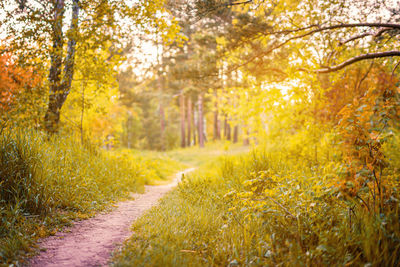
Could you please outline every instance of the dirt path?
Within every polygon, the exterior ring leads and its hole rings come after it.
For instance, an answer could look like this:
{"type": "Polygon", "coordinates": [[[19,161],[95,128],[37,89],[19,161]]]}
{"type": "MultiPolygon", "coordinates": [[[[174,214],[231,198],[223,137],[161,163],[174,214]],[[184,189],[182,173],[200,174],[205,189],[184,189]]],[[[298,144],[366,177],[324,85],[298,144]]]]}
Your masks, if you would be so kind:
{"type": "Polygon", "coordinates": [[[143,213],[157,203],[159,199],[173,187],[177,185],[183,173],[191,172],[193,169],[189,169],[178,173],[173,183],[167,185],[157,186],[146,186],[145,194],[135,194],[135,200],[121,202],[115,210],[109,213],[99,215],[87,220],[76,222],[73,227],[69,228],[65,232],[60,232],[39,242],[39,246],[44,251],[30,260],[28,266],[42,267],[45,266],[102,266],[107,265],[111,252],[115,250],[117,246],[122,244],[123,241],[129,237],[131,233],[129,229],[133,221],[140,217],[143,213]]]}

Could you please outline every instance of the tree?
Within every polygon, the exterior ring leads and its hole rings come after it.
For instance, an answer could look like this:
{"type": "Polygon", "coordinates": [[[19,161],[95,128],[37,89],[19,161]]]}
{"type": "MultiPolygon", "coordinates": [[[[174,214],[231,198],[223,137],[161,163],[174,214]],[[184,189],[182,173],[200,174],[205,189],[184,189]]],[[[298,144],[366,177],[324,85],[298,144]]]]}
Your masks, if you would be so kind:
{"type": "Polygon", "coordinates": [[[127,34],[135,28],[145,25],[152,27],[156,23],[161,31],[169,27],[175,31],[172,26],[168,26],[163,17],[156,15],[156,11],[163,11],[163,1],[146,1],[144,5],[140,3],[130,5],[121,1],[58,0],[46,1],[42,0],[33,2],[27,1],[15,1],[7,0],[1,2],[0,6],[4,11],[6,16],[0,23],[5,27],[10,38],[7,42],[9,46],[8,50],[14,51],[25,57],[34,56],[46,60],[50,59],[48,74],[49,97],[47,110],[44,120],[44,126],[49,133],[58,132],[61,110],[70,92],[75,69],[75,59],[77,44],[90,40],[100,48],[107,42],[112,42],[115,47],[114,53],[118,54],[126,39],[127,34]],[[69,21],[66,21],[66,14],[70,14],[69,21]]]}
{"type": "Polygon", "coordinates": [[[25,67],[20,65],[15,57],[9,52],[0,55],[0,107],[2,124],[5,123],[9,124],[11,122],[17,124],[34,125],[36,128],[38,118],[35,114],[41,114],[40,111],[40,99],[42,80],[39,70],[32,67],[25,67]]]}
{"type": "Polygon", "coordinates": [[[237,55],[239,63],[231,67],[228,71],[246,66],[256,66],[277,74],[293,69],[300,71],[327,73],[340,70],[355,63],[366,60],[400,56],[398,49],[398,36],[400,32],[400,26],[398,22],[400,18],[399,6],[391,6],[387,0],[371,1],[330,0],[320,1],[309,0],[295,1],[287,0],[270,3],[263,1],[211,1],[206,6],[202,1],[198,1],[198,15],[218,12],[222,9],[233,6],[235,11],[234,22],[230,31],[230,35],[225,38],[229,41],[225,47],[227,53],[232,54],[232,51],[247,49],[247,52],[237,55]],[[274,59],[282,53],[287,57],[296,56],[298,63],[286,68],[276,66],[274,59]]]}

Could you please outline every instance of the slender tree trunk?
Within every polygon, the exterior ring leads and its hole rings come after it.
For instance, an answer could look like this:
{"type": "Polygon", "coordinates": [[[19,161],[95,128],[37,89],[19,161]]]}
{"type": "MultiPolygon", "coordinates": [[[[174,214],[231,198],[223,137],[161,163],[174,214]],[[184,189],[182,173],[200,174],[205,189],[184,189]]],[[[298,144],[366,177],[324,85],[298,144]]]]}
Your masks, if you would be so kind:
{"type": "MultiPolygon", "coordinates": [[[[195,146],[198,142],[197,133],[196,133],[198,130],[198,116],[197,107],[196,103],[193,103],[193,141],[195,146]]],[[[197,102],[198,104],[198,101],[197,102]]]]}
{"type": "Polygon", "coordinates": [[[128,117],[126,123],[126,130],[127,134],[126,132],[127,140],[127,148],[129,148],[129,150],[132,146],[132,139],[131,141],[132,136],[130,135],[132,135],[131,131],[132,123],[132,116],[131,112],[128,111],[128,117]]]}
{"type": "Polygon", "coordinates": [[[188,96],[187,101],[187,146],[191,146],[191,130],[193,117],[192,108],[192,103],[191,98],[192,97],[188,96]]]}
{"type": "Polygon", "coordinates": [[[234,126],[233,137],[233,143],[237,143],[238,142],[238,138],[239,126],[237,125],[234,126]]]}
{"type": "Polygon", "coordinates": [[[229,142],[232,138],[231,137],[231,127],[228,121],[227,124],[227,136],[226,138],[229,142]]]}
{"type": "Polygon", "coordinates": [[[198,97],[198,131],[199,145],[200,147],[204,147],[204,141],[203,116],[203,95],[200,93],[198,97]]]}
{"type": "Polygon", "coordinates": [[[214,109],[215,107],[214,114],[214,126],[213,124],[214,128],[214,134],[213,138],[215,142],[215,140],[220,140],[221,138],[220,129],[219,112],[218,99],[217,92],[218,91],[214,90],[215,104],[214,109]]]}
{"type": "Polygon", "coordinates": [[[246,128],[245,133],[245,135],[243,139],[243,145],[248,146],[250,144],[249,139],[249,129],[248,131],[247,127],[244,128],[246,128]]]}
{"type": "MultiPolygon", "coordinates": [[[[204,143],[208,142],[207,134],[207,130],[206,128],[207,124],[206,117],[204,115],[204,110],[203,112],[203,127],[202,125],[203,133],[203,137],[204,143]]],[[[204,103],[204,100],[203,101],[204,103]]]]}
{"type": "Polygon", "coordinates": [[[227,119],[227,115],[224,115],[224,138],[227,139],[227,130],[228,126],[227,119]]]}
{"type": "Polygon", "coordinates": [[[162,98],[164,84],[163,81],[163,77],[161,76],[160,75],[158,79],[159,99],[159,109],[160,129],[160,138],[161,150],[164,151],[165,149],[165,130],[166,124],[165,119],[165,115],[163,103],[163,96],[162,98]]]}
{"type": "Polygon", "coordinates": [[[74,72],[75,58],[75,53],[78,30],[79,4],[79,0],[73,0],[72,13],[70,28],[71,35],[69,35],[67,55],[64,61],[64,75],[61,79],[62,70],[63,52],[63,33],[62,29],[63,25],[63,19],[65,8],[64,0],[55,0],[54,5],[54,23],[52,28],[53,32],[52,38],[53,44],[53,48],[51,52],[51,65],[49,75],[50,90],[48,106],[44,120],[44,126],[49,133],[54,133],[58,131],[60,116],[60,111],[70,91],[74,72]]]}
{"type": "Polygon", "coordinates": [[[163,65],[163,52],[162,45],[160,48],[160,36],[158,30],[156,34],[157,40],[157,51],[158,73],[158,80],[157,80],[159,95],[159,107],[160,129],[160,138],[161,150],[164,151],[165,149],[165,114],[163,104],[164,79],[163,74],[162,63],[163,65]]]}
{"type": "Polygon", "coordinates": [[[161,102],[159,107],[160,125],[160,129],[161,137],[160,135],[161,141],[161,150],[164,151],[165,149],[165,114],[164,110],[163,105],[161,102]]]}
{"type": "Polygon", "coordinates": [[[217,109],[216,111],[214,111],[214,141],[216,140],[220,140],[221,139],[220,128],[219,113],[217,109]]]}
{"type": "Polygon", "coordinates": [[[80,124],[81,142],[82,146],[84,142],[83,122],[84,118],[85,104],[85,92],[86,86],[87,84],[85,79],[82,83],[81,100],[81,115],[80,124]]]}
{"type": "Polygon", "coordinates": [[[184,92],[181,92],[179,97],[180,107],[180,117],[181,135],[181,146],[183,149],[186,145],[186,133],[185,128],[186,124],[185,119],[186,121],[185,110],[185,97],[183,93],[184,92]]]}
{"type": "Polygon", "coordinates": [[[225,139],[230,141],[231,139],[231,127],[228,121],[228,119],[227,115],[225,115],[224,124],[224,131],[225,139]]]}
{"type": "Polygon", "coordinates": [[[159,77],[159,95],[160,93],[159,100],[159,109],[160,127],[160,136],[161,150],[164,151],[165,149],[165,115],[162,98],[163,87],[162,82],[162,77],[159,77]]]}

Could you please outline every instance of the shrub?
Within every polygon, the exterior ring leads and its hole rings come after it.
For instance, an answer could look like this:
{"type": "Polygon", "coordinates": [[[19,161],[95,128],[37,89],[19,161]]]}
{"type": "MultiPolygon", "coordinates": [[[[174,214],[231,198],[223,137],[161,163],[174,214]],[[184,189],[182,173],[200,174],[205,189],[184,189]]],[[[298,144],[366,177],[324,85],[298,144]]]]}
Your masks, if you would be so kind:
{"type": "Polygon", "coordinates": [[[17,259],[19,254],[25,251],[29,251],[29,247],[38,237],[46,235],[69,223],[73,219],[78,217],[85,218],[106,207],[111,203],[123,197],[127,197],[130,192],[140,192],[144,190],[144,184],[156,179],[164,179],[180,166],[171,160],[161,158],[157,159],[159,163],[155,164],[153,159],[129,153],[107,152],[87,145],[83,146],[73,137],[54,136],[49,138],[39,132],[19,129],[4,130],[0,136],[0,263],[10,263],[17,259]]]}

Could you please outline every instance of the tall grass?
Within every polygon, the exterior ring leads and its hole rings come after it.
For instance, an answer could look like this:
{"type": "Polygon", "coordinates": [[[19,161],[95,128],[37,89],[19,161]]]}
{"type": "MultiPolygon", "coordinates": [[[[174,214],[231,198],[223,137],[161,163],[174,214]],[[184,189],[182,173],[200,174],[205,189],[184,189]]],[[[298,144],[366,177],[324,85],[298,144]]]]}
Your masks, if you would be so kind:
{"type": "Polygon", "coordinates": [[[29,251],[29,247],[37,237],[46,235],[69,223],[71,219],[78,217],[87,217],[106,207],[111,203],[123,197],[128,197],[130,192],[143,192],[145,183],[150,183],[154,179],[164,179],[173,172],[178,165],[170,160],[158,159],[157,165],[147,158],[130,153],[123,153],[109,152],[82,145],[73,138],[56,136],[50,138],[37,132],[17,130],[3,132],[0,137],[0,263],[10,263],[16,260],[20,254],[29,251]],[[166,164],[173,167],[165,168],[166,164]]]}
{"type": "MultiPolygon", "coordinates": [[[[246,156],[225,157],[201,169],[182,182],[176,191],[171,193],[156,207],[133,225],[133,234],[122,251],[114,259],[114,266],[328,266],[400,266],[400,225],[398,192],[392,196],[393,205],[380,214],[369,213],[362,205],[355,205],[340,196],[332,183],[331,175],[334,171],[335,163],[318,159],[319,165],[314,165],[300,157],[294,158],[284,149],[279,151],[276,147],[256,150],[246,156]]],[[[399,142],[391,144],[387,151],[394,151],[400,147],[399,142]]],[[[398,176],[398,166],[391,165],[388,170],[398,176]]],[[[398,162],[397,156],[392,154],[392,162],[398,162]]]]}

